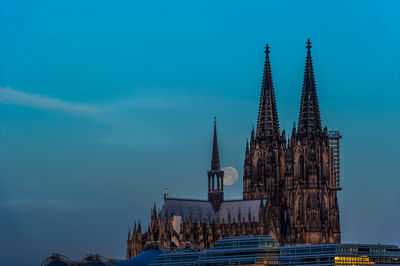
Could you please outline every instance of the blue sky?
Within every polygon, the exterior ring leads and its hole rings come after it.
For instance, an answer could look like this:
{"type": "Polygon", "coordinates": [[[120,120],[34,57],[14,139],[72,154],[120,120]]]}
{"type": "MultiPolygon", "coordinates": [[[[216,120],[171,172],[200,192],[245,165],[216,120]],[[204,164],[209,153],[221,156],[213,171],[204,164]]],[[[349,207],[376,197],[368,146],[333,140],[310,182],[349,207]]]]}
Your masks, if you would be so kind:
{"type": "Polygon", "coordinates": [[[266,43],[271,45],[271,60],[281,129],[291,130],[293,121],[297,120],[305,59],[305,40],[310,37],[323,123],[330,129],[340,130],[344,136],[342,142],[342,167],[343,191],[339,193],[343,242],[389,243],[400,244],[400,166],[398,157],[400,126],[400,58],[399,1],[393,1],[193,1],[1,1],[0,6],[0,217],[0,257],[5,265],[37,265],[52,252],[56,251],[75,259],[95,251],[107,257],[124,258],[127,232],[136,219],[147,225],[150,208],[155,200],[161,206],[164,185],[168,185],[170,196],[205,198],[207,185],[206,173],[211,155],[212,117],[217,116],[222,166],[234,166],[239,172],[239,182],[226,188],[226,198],[241,198],[241,181],[245,142],[256,119],[264,56],[263,50],[266,43]]]}

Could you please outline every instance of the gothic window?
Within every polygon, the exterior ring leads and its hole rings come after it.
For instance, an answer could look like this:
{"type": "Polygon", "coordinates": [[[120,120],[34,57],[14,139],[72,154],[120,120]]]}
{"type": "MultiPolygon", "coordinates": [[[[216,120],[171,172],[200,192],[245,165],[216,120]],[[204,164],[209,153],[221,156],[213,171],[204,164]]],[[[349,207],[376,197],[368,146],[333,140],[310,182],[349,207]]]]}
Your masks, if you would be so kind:
{"type": "Polygon", "coordinates": [[[302,178],[304,177],[304,161],[303,156],[300,157],[299,166],[299,177],[302,178]]]}

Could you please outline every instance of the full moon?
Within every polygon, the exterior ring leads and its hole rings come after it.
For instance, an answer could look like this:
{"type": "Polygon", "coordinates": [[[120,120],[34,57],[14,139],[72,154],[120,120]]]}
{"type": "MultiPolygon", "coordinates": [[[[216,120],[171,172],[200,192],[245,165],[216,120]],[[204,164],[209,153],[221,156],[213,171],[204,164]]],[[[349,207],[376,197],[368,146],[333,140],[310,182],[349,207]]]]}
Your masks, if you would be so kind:
{"type": "Polygon", "coordinates": [[[224,176],[223,181],[224,185],[232,185],[237,182],[238,176],[238,172],[234,167],[228,166],[229,167],[225,167],[222,169],[224,172],[224,176]]]}

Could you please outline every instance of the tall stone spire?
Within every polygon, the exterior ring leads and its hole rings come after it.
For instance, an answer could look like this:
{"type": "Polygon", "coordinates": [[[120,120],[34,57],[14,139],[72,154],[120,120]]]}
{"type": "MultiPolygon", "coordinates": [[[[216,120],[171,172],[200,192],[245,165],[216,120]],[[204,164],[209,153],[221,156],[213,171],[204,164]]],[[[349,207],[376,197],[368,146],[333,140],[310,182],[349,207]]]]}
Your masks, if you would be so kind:
{"type": "Polygon", "coordinates": [[[267,137],[279,137],[279,124],[276,103],[274,90],[273,86],[272,75],[269,57],[269,52],[270,54],[268,43],[265,48],[266,60],[265,58],[264,70],[261,93],[260,97],[258,117],[256,137],[258,138],[267,137]]]}
{"type": "Polygon", "coordinates": [[[219,158],[218,141],[217,136],[216,121],[216,117],[214,117],[214,128],[213,147],[212,154],[211,169],[212,171],[216,171],[220,170],[220,162],[219,158]]]}
{"type": "Polygon", "coordinates": [[[223,200],[223,180],[224,172],[220,168],[218,145],[216,125],[216,119],[214,116],[214,127],[213,148],[212,153],[211,168],[208,172],[208,199],[211,203],[215,211],[218,211],[223,200]]]}
{"type": "Polygon", "coordinates": [[[300,113],[299,111],[298,133],[299,135],[310,134],[317,135],[321,133],[321,124],[319,107],[313,68],[311,53],[311,44],[310,39],[308,39],[306,49],[307,47],[307,53],[305,69],[301,100],[300,113]]]}

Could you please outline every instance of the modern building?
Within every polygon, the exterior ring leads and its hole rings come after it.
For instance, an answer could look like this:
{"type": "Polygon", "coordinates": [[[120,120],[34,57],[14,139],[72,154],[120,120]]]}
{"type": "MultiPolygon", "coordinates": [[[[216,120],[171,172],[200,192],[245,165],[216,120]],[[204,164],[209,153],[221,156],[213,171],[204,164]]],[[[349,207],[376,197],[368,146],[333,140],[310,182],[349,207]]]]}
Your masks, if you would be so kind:
{"type": "Polygon", "coordinates": [[[243,236],[239,237],[229,237],[217,241],[214,247],[204,251],[184,250],[169,251],[158,256],[150,265],[239,265],[270,265],[274,264],[279,265],[364,265],[368,264],[383,265],[396,265],[400,264],[400,250],[398,246],[390,245],[343,244],[298,245],[288,246],[280,246],[278,242],[273,238],[269,236],[243,236]]]}
{"type": "Polygon", "coordinates": [[[303,244],[281,246],[278,241],[270,236],[260,235],[253,236],[248,236],[228,237],[217,241],[214,247],[207,249],[202,249],[191,243],[187,243],[184,248],[175,248],[167,249],[154,242],[148,242],[144,251],[132,258],[122,261],[102,258],[98,256],[77,261],[72,260],[60,255],[53,255],[44,260],[42,266],[82,266],[86,265],[99,266],[120,266],[139,265],[143,266],[150,265],[184,265],[188,266],[223,265],[332,265],[364,265],[368,264],[383,265],[400,265],[400,250],[398,246],[392,245],[384,245],[376,244],[372,245],[364,244],[323,244],[317,245],[303,244]]]}
{"type": "Polygon", "coordinates": [[[328,131],[327,127],[322,127],[311,53],[311,43],[308,39],[306,47],[307,51],[298,123],[294,125],[290,136],[286,136],[285,130],[280,131],[275,93],[272,76],[269,45],[265,50],[266,55],[260,96],[257,127],[250,132],[250,142],[246,142],[246,150],[244,160],[243,191],[243,200],[224,200],[223,174],[220,165],[216,123],[214,120],[214,133],[211,166],[207,173],[208,187],[207,199],[202,200],[173,198],[165,194],[163,207],[159,212],[156,207],[151,212],[151,220],[147,231],[143,232],[140,224],[128,234],[126,258],[134,257],[141,252],[145,243],[149,241],[156,241],[167,247],[180,247],[188,241],[204,248],[213,247],[214,243],[223,237],[250,235],[271,235],[281,244],[293,243],[310,244],[341,243],[341,235],[337,191],[341,190],[340,181],[340,154],[339,143],[341,136],[338,131],[328,131]]]}

